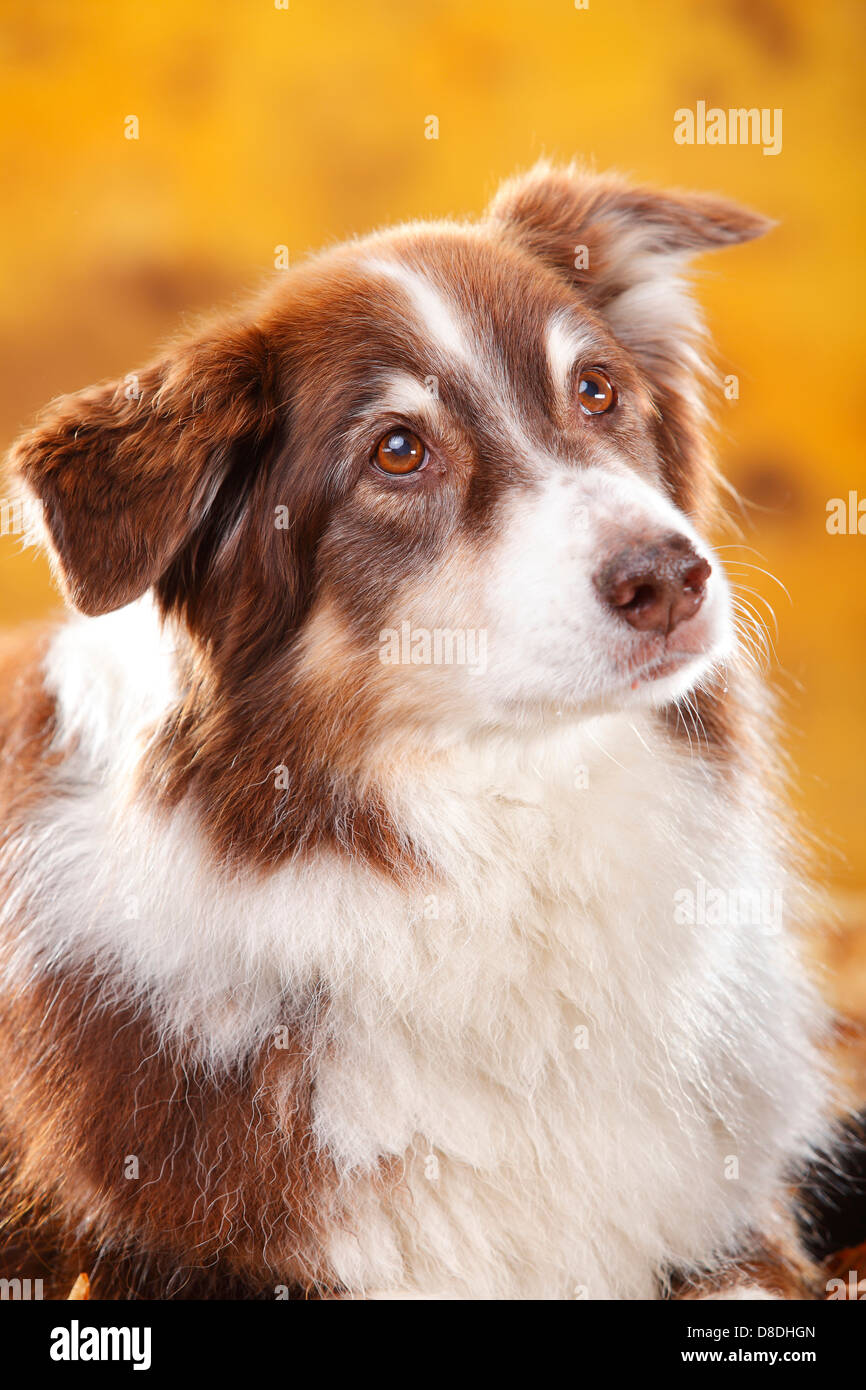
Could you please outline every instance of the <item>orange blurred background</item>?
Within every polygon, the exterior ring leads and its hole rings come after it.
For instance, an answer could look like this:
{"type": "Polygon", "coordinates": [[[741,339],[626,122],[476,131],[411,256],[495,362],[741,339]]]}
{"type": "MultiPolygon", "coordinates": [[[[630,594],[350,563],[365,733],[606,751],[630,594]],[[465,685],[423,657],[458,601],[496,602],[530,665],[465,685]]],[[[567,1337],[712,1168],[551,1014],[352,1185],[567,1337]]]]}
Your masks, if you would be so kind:
{"type": "MultiPolygon", "coordinates": [[[[590,0],[585,10],[570,0],[371,0],[363,5],[345,0],[173,0],[172,5],[6,1],[0,27],[3,187],[0,427],[4,447],[47,398],[138,366],[186,315],[238,297],[274,270],[275,247],[286,245],[292,262],[318,246],[396,219],[479,211],[502,177],[544,154],[567,159],[577,154],[657,184],[719,191],[770,213],[781,224],[769,239],[704,260],[698,284],[718,344],[720,449],[727,474],[749,501],[736,570],[777,609],[779,657],[800,800],[826,851],[826,871],[851,931],[866,917],[866,730],[862,694],[866,624],[866,536],[827,534],[827,501],[866,487],[861,451],[864,312],[863,67],[866,9],[860,0],[590,0]],[[710,106],[782,109],[783,150],[769,157],[757,146],[678,145],[673,139],[674,111],[703,99],[710,106]],[[739,378],[739,400],[725,400],[721,379],[730,372],[739,378]],[[742,570],[745,558],[779,576],[791,598],[762,573],[742,570]],[[425,139],[425,121],[438,117],[439,139],[425,139]],[[125,138],[129,116],[138,117],[138,140],[125,138]]],[[[39,616],[56,603],[43,560],[0,538],[0,623],[39,616]]]]}

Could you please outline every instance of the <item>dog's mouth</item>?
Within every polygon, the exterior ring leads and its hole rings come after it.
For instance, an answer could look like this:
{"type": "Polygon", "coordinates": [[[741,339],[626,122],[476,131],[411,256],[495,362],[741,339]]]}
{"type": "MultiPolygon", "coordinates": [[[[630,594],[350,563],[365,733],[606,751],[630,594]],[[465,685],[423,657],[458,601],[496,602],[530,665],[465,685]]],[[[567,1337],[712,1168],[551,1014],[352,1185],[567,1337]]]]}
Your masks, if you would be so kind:
{"type": "Polygon", "coordinates": [[[682,669],[684,665],[700,656],[700,652],[678,652],[669,654],[643,665],[636,674],[632,674],[630,685],[632,690],[638,690],[642,684],[652,682],[673,674],[682,669]]]}
{"type": "Polygon", "coordinates": [[[713,645],[711,635],[702,623],[699,630],[690,635],[691,639],[670,648],[664,637],[642,642],[618,663],[621,674],[627,681],[632,691],[676,674],[692,663],[711,657],[713,645]]]}

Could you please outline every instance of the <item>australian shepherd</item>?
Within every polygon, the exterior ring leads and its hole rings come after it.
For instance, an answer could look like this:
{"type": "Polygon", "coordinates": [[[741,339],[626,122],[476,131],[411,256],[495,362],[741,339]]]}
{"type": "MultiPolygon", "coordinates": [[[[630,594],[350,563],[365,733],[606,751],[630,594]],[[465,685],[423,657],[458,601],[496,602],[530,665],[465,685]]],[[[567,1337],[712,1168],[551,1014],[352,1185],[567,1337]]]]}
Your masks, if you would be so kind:
{"type": "Polygon", "coordinates": [[[541,166],[505,184],[478,221],[413,223],[344,244],[283,273],[240,312],[200,325],[136,373],[56,400],[14,447],[10,460],[71,611],[58,625],[6,640],[0,704],[2,1195],[5,1276],[42,1273],[59,1292],[87,1269],[97,1296],[525,1299],[798,1296],[813,1289],[814,1272],[796,1243],[790,1186],[824,1134],[828,1090],[820,1057],[824,1018],[797,945],[809,901],[779,791],[771,709],[738,630],[726,570],[709,543],[719,486],[708,442],[706,357],[700,317],[683,276],[690,257],[761,235],[766,219],[711,195],[660,193],[580,169],[541,166]]]}

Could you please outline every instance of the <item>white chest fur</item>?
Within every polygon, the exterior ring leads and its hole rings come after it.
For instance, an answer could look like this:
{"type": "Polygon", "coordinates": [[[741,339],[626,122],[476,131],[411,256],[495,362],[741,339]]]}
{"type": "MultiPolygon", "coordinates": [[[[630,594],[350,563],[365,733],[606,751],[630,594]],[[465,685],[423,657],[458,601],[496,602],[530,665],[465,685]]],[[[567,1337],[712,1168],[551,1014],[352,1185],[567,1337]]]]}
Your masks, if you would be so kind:
{"type": "Polygon", "coordinates": [[[328,997],[328,1044],[316,1060],[316,1134],[344,1177],[329,1252],[336,1273],[350,1288],[480,1297],[650,1296],[665,1265],[705,1260],[755,1224],[766,1229],[784,1165],[817,1134],[823,1093],[809,1042],[817,1013],[777,907],[794,892],[771,850],[757,796],[744,797],[736,814],[707,770],[643,723],[614,718],[524,741],[466,749],[391,787],[397,816],[440,868],[428,884],[411,896],[349,860],[330,857],[282,870],[264,883],[212,874],[189,810],[161,824],[127,797],[138,736],[170,689],[163,646],[145,653],[141,683],[132,679],[116,642],[130,612],[63,633],[50,664],[68,732],[83,734],[66,789],[16,847],[19,891],[10,909],[27,900],[32,929],[12,969],[81,958],[123,972],[155,1009],[167,1032],[184,1034],[216,1060],[229,1060],[258,1045],[314,993],[328,997]],[[375,1180],[383,1159],[404,1179],[398,1187],[375,1180]]]}
{"type": "Polygon", "coordinates": [[[445,792],[412,796],[406,812],[444,861],[452,888],[429,898],[413,917],[372,923],[339,1003],[342,1044],[319,1077],[319,1132],[354,1174],[383,1152],[403,1160],[412,1203],[386,1209],[370,1189],[354,1235],[335,1240],[335,1258],[350,1285],[404,1286],[460,1296],[560,1297],[653,1296],[656,1275],[667,1266],[707,1260],[752,1227],[768,1230],[784,1164],[818,1134],[821,1087],[810,1050],[816,1012],[782,920],[796,890],[768,849],[759,811],[734,813],[709,774],[645,730],[611,719],[519,751],[490,749],[445,792]],[[468,791],[468,780],[487,790],[484,811],[468,791]],[[468,804],[478,815],[471,829],[461,821],[468,804]]]}

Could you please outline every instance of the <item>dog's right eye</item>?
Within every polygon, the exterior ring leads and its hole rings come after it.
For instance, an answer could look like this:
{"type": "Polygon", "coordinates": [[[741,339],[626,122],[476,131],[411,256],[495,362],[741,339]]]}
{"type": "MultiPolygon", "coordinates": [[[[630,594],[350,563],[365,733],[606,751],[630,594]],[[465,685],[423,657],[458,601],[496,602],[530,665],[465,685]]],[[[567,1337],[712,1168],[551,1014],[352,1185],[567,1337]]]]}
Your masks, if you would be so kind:
{"type": "Polygon", "coordinates": [[[614,388],[605,374],[597,368],[583,370],[579,378],[577,388],[578,400],[583,411],[588,414],[599,414],[610,410],[616,399],[614,388]]]}
{"type": "Polygon", "coordinates": [[[397,475],[407,474],[415,471],[421,467],[426,457],[426,450],[424,444],[412,431],[397,429],[389,432],[379,442],[372,458],[377,466],[388,474],[397,475]]]}

